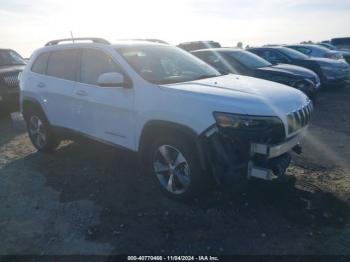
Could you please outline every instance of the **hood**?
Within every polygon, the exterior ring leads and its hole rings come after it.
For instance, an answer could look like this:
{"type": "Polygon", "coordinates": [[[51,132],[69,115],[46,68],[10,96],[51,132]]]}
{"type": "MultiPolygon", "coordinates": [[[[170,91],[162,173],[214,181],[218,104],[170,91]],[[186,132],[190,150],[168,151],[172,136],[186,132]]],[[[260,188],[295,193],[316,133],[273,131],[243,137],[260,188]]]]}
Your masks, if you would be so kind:
{"type": "Polygon", "coordinates": [[[260,70],[270,72],[277,72],[296,76],[300,76],[308,78],[314,77],[315,75],[315,73],[310,70],[303,67],[287,64],[279,64],[268,67],[260,68],[258,69],[260,70]]]}
{"type": "Polygon", "coordinates": [[[208,107],[217,107],[212,110],[224,110],[230,113],[242,113],[250,115],[278,116],[287,114],[307,104],[309,100],[302,92],[291,87],[273,82],[247,76],[229,74],[228,75],[188,82],[179,83],[166,85],[162,85],[161,88],[175,90],[182,93],[185,92],[189,95],[193,96],[193,101],[200,98],[205,100],[208,107]]]}
{"type": "Polygon", "coordinates": [[[23,70],[25,66],[26,65],[8,65],[4,66],[0,66],[0,73],[17,72],[23,71],[23,70]]]}

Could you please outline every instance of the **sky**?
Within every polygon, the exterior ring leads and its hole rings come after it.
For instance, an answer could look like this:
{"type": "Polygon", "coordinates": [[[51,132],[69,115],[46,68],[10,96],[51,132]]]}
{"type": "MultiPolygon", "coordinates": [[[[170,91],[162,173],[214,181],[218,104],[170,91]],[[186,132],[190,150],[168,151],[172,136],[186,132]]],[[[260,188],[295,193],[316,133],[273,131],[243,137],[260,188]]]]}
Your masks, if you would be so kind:
{"type": "Polygon", "coordinates": [[[350,0],[202,0],[98,0],[93,1],[83,0],[0,0],[0,48],[11,48],[17,51],[24,57],[29,57],[34,50],[41,47],[50,40],[70,37],[70,31],[76,37],[91,36],[102,37],[112,42],[119,39],[142,38],[158,38],[174,44],[186,41],[205,40],[214,40],[219,42],[224,46],[236,46],[237,42],[252,46],[267,44],[296,43],[309,40],[316,41],[326,40],[335,37],[350,36],[350,0]]]}

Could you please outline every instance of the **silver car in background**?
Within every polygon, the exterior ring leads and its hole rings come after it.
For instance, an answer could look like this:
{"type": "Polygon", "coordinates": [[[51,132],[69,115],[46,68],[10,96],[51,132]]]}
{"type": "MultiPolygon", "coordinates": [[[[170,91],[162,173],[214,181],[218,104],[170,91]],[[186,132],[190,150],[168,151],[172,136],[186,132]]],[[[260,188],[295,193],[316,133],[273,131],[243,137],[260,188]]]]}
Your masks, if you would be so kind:
{"type": "Polygon", "coordinates": [[[337,51],[342,53],[343,57],[348,64],[350,64],[350,50],[348,51],[338,49],[337,47],[329,43],[318,43],[318,45],[322,46],[330,50],[337,51]]]}
{"type": "Polygon", "coordinates": [[[327,58],[339,60],[344,59],[341,51],[331,50],[325,47],[320,46],[311,44],[296,44],[294,45],[288,45],[284,46],[293,49],[302,53],[308,56],[312,57],[327,58]]]}

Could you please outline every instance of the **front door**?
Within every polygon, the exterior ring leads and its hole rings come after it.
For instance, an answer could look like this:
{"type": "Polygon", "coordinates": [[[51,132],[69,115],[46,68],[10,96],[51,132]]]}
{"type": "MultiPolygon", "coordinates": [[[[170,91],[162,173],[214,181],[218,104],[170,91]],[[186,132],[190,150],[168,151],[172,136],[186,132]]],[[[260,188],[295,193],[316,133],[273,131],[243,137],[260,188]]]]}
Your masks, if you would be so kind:
{"type": "Polygon", "coordinates": [[[102,87],[98,86],[98,78],[101,74],[114,72],[123,73],[119,65],[113,60],[112,56],[101,50],[92,48],[83,48],[81,55],[80,81],[77,85],[75,96],[77,100],[76,123],[83,128],[83,132],[98,139],[128,148],[134,148],[134,88],[112,87],[102,87]]]}

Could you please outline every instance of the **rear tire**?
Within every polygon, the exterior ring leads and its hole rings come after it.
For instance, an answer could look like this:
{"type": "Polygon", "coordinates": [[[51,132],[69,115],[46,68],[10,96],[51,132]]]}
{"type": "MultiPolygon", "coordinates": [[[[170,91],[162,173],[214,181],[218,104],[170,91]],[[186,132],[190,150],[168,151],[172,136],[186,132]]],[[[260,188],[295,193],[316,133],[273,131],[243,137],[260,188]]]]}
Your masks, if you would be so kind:
{"type": "Polygon", "coordinates": [[[197,151],[191,140],[182,135],[176,134],[168,134],[155,139],[145,151],[145,163],[148,172],[159,186],[162,192],[169,197],[173,199],[182,201],[191,199],[198,195],[208,188],[208,177],[201,167],[197,151]]]}
{"type": "Polygon", "coordinates": [[[60,142],[52,130],[52,128],[46,118],[45,115],[38,110],[30,109],[25,115],[25,119],[28,133],[31,141],[34,146],[38,151],[47,152],[51,152],[56,149],[60,142]]]}

